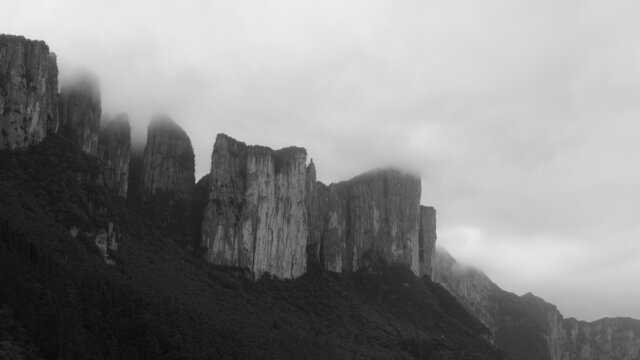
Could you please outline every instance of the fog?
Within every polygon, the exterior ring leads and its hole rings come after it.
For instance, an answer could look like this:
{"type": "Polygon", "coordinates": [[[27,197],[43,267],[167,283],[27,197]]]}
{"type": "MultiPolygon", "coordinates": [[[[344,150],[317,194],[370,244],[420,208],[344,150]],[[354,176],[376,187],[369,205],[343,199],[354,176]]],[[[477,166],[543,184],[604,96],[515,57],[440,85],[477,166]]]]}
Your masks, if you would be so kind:
{"type": "Polygon", "coordinates": [[[57,56],[62,79],[77,67],[85,67],[99,76],[104,116],[126,112],[131,120],[133,137],[142,142],[150,116],[161,111],[178,121],[190,136],[196,153],[197,178],[207,173],[215,134],[222,132],[245,142],[278,148],[291,145],[304,146],[316,164],[319,181],[330,182],[346,179],[371,168],[395,164],[422,174],[422,203],[438,209],[438,242],[458,259],[484,270],[501,288],[521,294],[530,291],[557,305],[564,315],[590,320],[606,316],[640,316],[640,290],[635,286],[640,272],[640,180],[638,164],[640,124],[640,3],[629,1],[468,0],[454,1],[183,1],[0,1],[0,31],[46,41],[57,56]]]}

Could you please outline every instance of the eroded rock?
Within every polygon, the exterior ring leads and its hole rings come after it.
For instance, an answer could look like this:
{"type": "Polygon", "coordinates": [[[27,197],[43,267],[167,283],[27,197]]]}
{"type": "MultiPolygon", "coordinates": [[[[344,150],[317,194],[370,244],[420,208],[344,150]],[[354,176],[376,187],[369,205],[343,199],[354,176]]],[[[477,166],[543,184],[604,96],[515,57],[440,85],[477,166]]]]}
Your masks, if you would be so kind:
{"type": "Polygon", "coordinates": [[[0,149],[23,149],[44,139],[47,133],[57,131],[58,127],[57,101],[58,81],[58,70],[55,54],[49,51],[48,46],[42,41],[29,40],[21,36],[5,35],[0,35],[0,149]]]}
{"type": "Polygon", "coordinates": [[[110,265],[115,265],[115,262],[109,256],[109,251],[117,251],[118,247],[118,240],[119,234],[116,230],[113,223],[110,221],[106,227],[99,230],[95,236],[94,242],[96,246],[99,250],[102,255],[105,262],[110,265]]]}
{"type": "Polygon", "coordinates": [[[306,195],[306,149],[293,147],[276,150],[260,146],[249,146],[221,133],[216,139],[212,156],[209,199],[202,221],[202,245],[207,248],[206,257],[212,263],[246,269],[255,279],[268,272],[283,279],[297,277],[306,271],[307,220],[306,195]]]}
{"type": "Polygon", "coordinates": [[[153,195],[167,193],[178,198],[190,200],[195,182],[195,167],[194,154],[190,139],[184,130],[169,117],[162,115],[154,117],[148,127],[147,136],[147,141],[144,151],[141,178],[141,190],[143,198],[147,198],[153,195]]]}
{"type": "Polygon", "coordinates": [[[356,271],[364,267],[378,263],[395,264],[405,264],[418,276],[420,272],[419,247],[419,233],[421,184],[419,177],[391,169],[386,169],[366,173],[347,181],[327,186],[319,182],[313,184],[309,212],[313,214],[310,229],[310,248],[318,248],[318,260],[323,268],[333,271],[356,271]]]}
{"type": "Polygon", "coordinates": [[[75,74],[63,85],[60,95],[58,108],[61,128],[60,131],[77,143],[80,149],[86,153],[97,156],[101,116],[102,114],[100,89],[98,78],[93,74],[85,70],[77,70],[75,74]]]}
{"type": "Polygon", "coordinates": [[[421,205],[420,210],[419,246],[419,262],[420,266],[419,275],[422,276],[424,275],[432,277],[435,254],[435,246],[437,238],[436,229],[436,212],[435,208],[421,205]]]}
{"type": "Polygon", "coordinates": [[[106,186],[114,193],[122,197],[127,197],[131,151],[131,143],[130,126],[127,114],[118,114],[114,119],[106,122],[100,132],[99,145],[99,157],[101,161],[102,172],[106,186]]]}

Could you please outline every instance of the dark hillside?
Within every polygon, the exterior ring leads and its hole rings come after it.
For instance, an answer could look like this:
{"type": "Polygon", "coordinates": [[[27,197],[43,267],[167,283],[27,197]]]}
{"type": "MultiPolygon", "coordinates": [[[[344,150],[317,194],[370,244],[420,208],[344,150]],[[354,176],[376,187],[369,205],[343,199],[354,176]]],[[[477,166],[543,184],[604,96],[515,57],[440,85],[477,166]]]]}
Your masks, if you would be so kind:
{"type": "Polygon", "coordinates": [[[254,283],[200,260],[172,241],[135,201],[114,198],[103,188],[97,159],[75,150],[75,145],[64,138],[54,135],[26,151],[0,153],[0,358],[15,359],[384,359],[503,359],[502,355],[481,338],[486,332],[447,293],[427,279],[420,280],[403,267],[344,275],[314,271],[294,280],[277,280],[266,276],[254,283]],[[111,221],[118,232],[118,249],[108,253],[116,265],[107,265],[94,243],[95,237],[111,221]],[[69,230],[78,228],[75,238],[69,230]]]}

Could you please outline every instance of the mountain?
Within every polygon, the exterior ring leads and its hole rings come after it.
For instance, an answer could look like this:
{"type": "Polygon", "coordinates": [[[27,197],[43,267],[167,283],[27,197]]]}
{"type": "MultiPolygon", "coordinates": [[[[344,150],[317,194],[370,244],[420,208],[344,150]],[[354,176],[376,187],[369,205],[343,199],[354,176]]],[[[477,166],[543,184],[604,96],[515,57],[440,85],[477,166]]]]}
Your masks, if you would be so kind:
{"type": "Polygon", "coordinates": [[[315,181],[315,168],[306,162],[306,149],[294,147],[277,150],[245,144],[220,134],[213,149],[212,172],[195,184],[193,150],[188,136],[174,121],[163,115],[151,121],[144,153],[133,152],[127,116],[102,121],[99,81],[91,75],[78,77],[59,94],[48,88],[33,90],[28,86],[55,83],[57,70],[45,43],[7,35],[0,37],[0,63],[1,87],[3,145],[0,158],[0,359],[355,359],[505,359],[504,355],[485,340],[490,331],[459,304],[450,293],[421,273],[432,264],[430,248],[435,240],[435,224],[419,205],[420,181],[416,176],[389,169],[367,173],[348,181],[327,186],[315,181]],[[51,110],[17,119],[7,111],[35,108],[51,110]]]}
{"type": "Polygon", "coordinates": [[[1,151],[0,161],[6,165],[0,174],[0,280],[2,284],[0,292],[0,353],[17,359],[80,358],[150,358],[207,359],[211,358],[284,359],[288,358],[345,359],[358,358],[502,359],[502,355],[483,339],[489,331],[467,312],[443,289],[426,278],[419,279],[405,266],[398,265],[349,273],[310,271],[293,280],[282,280],[266,274],[255,281],[236,276],[233,269],[215,266],[185,249],[157,224],[141,204],[114,195],[105,186],[96,185],[102,174],[98,159],[82,152],[72,140],[53,134],[39,144],[21,152],[1,151]]]}
{"type": "Polygon", "coordinates": [[[434,281],[441,284],[453,294],[464,306],[490,329],[496,346],[517,360],[630,360],[640,358],[640,320],[625,318],[607,318],[592,322],[579,321],[571,318],[565,319],[555,306],[530,293],[519,296],[501,289],[479,270],[467,267],[459,263],[445,250],[439,247],[436,252],[435,260],[434,281]]]}

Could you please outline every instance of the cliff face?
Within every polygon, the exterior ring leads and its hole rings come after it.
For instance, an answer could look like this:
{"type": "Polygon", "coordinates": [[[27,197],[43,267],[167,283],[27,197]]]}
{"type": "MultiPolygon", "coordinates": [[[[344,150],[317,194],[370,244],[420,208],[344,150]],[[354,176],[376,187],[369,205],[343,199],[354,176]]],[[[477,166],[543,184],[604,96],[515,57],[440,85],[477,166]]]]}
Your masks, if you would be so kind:
{"type": "Polygon", "coordinates": [[[435,260],[434,279],[446,288],[473,314],[492,330],[496,346],[518,360],[625,360],[638,359],[640,352],[640,321],[626,318],[604,319],[589,323],[572,319],[565,319],[555,306],[530,293],[520,296],[502,290],[479,271],[467,268],[459,264],[443,249],[438,249],[435,260]]]}
{"type": "Polygon", "coordinates": [[[127,198],[129,174],[129,170],[131,151],[131,143],[130,126],[128,118],[126,114],[118,114],[115,119],[108,121],[101,130],[99,140],[99,156],[101,163],[106,186],[113,192],[119,196],[127,198]]]}
{"type": "Polygon", "coordinates": [[[308,236],[306,198],[306,149],[291,147],[275,151],[266,147],[249,146],[220,133],[216,138],[212,158],[209,201],[204,212],[202,223],[202,245],[207,248],[206,258],[215,264],[235,267],[248,270],[256,278],[267,272],[282,278],[295,278],[306,271],[306,245],[308,236]]]}
{"type": "Polygon", "coordinates": [[[42,141],[48,131],[53,132],[57,131],[58,125],[57,104],[58,72],[55,54],[50,52],[48,46],[42,41],[32,41],[20,36],[0,35],[0,149],[23,149],[30,145],[42,141]]]}
{"type": "Polygon", "coordinates": [[[628,318],[606,318],[589,323],[572,319],[566,319],[564,323],[570,342],[571,352],[561,359],[580,360],[631,360],[640,358],[640,321],[628,318]]]}
{"type": "Polygon", "coordinates": [[[202,246],[207,249],[206,258],[215,264],[245,269],[257,278],[267,271],[279,277],[289,278],[301,275],[310,266],[337,272],[352,272],[381,264],[404,264],[417,275],[430,273],[435,234],[435,210],[424,207],[422,216],[420,207],[421,183],[418,177],[390,169],[368,172],[350,180],[327,186],[316,180],[316,169],[312,160],[306,167],[306,150],[299,148],[288,148],[276,151],[264,147],[248,146],[222,134],[217,137],[212,157],[209,201],[204,212],[202,223],[202,246]]]}
{"type": "Polygon", "coordinates": [[[421,205],[420,207],[419,238],[419,265],[420,263],[419,275],[426,275],[432,278],[433,272],[435,253],[435,246],[437,238],[436,229],[436,212],[435,208],[421,205]]]}
{"type": "Polygon", "coordinates": [[[363,174],[351,180],[327,186],[317,181],[311,186],[312,190],[309,206],[312,217],[310,228],[310,247],[314,256],[323,268],[333,271],[354,271],[379,262],[406,264],[416,275],[420,275],[419,246],[419,235],[421,183],[419,178],[393,170],[380,170],[363,174]]]}
{"type": "Polygon", "coordinates": [[[438,247],[435,252],[433,260],[433,280],[441,284],[450,292],[473,314],[489,328],[494,334],[497,330],[491,303],[493,294],[500,289],[483,273],[474,269],[465,267],[458,263],[447,251],[440,247],[438,247]]]}
{"type": "Polygon", "coordinates": [[[190,200],[195,180],[194,172],[195,168],[194,154],[190,139],[184,130],[171,119],[165,116],[156,116],[149,125],[147,132],[147,141],[144,151],[141,178],[141,187],[142,197],[146,198],[161,193],[168,193],[177,198],[190,200]]]}
{"type": "Polygon", "coordinates": [[[86,71],[80,71],[67,83],[63,85],[60,95],[58,108],[61,128],[61,132],[65,134],[78,144],[82,151],[95,156],[97,155],[101,114],[102,114],[100,90],[98,77],[86,71]]]}

